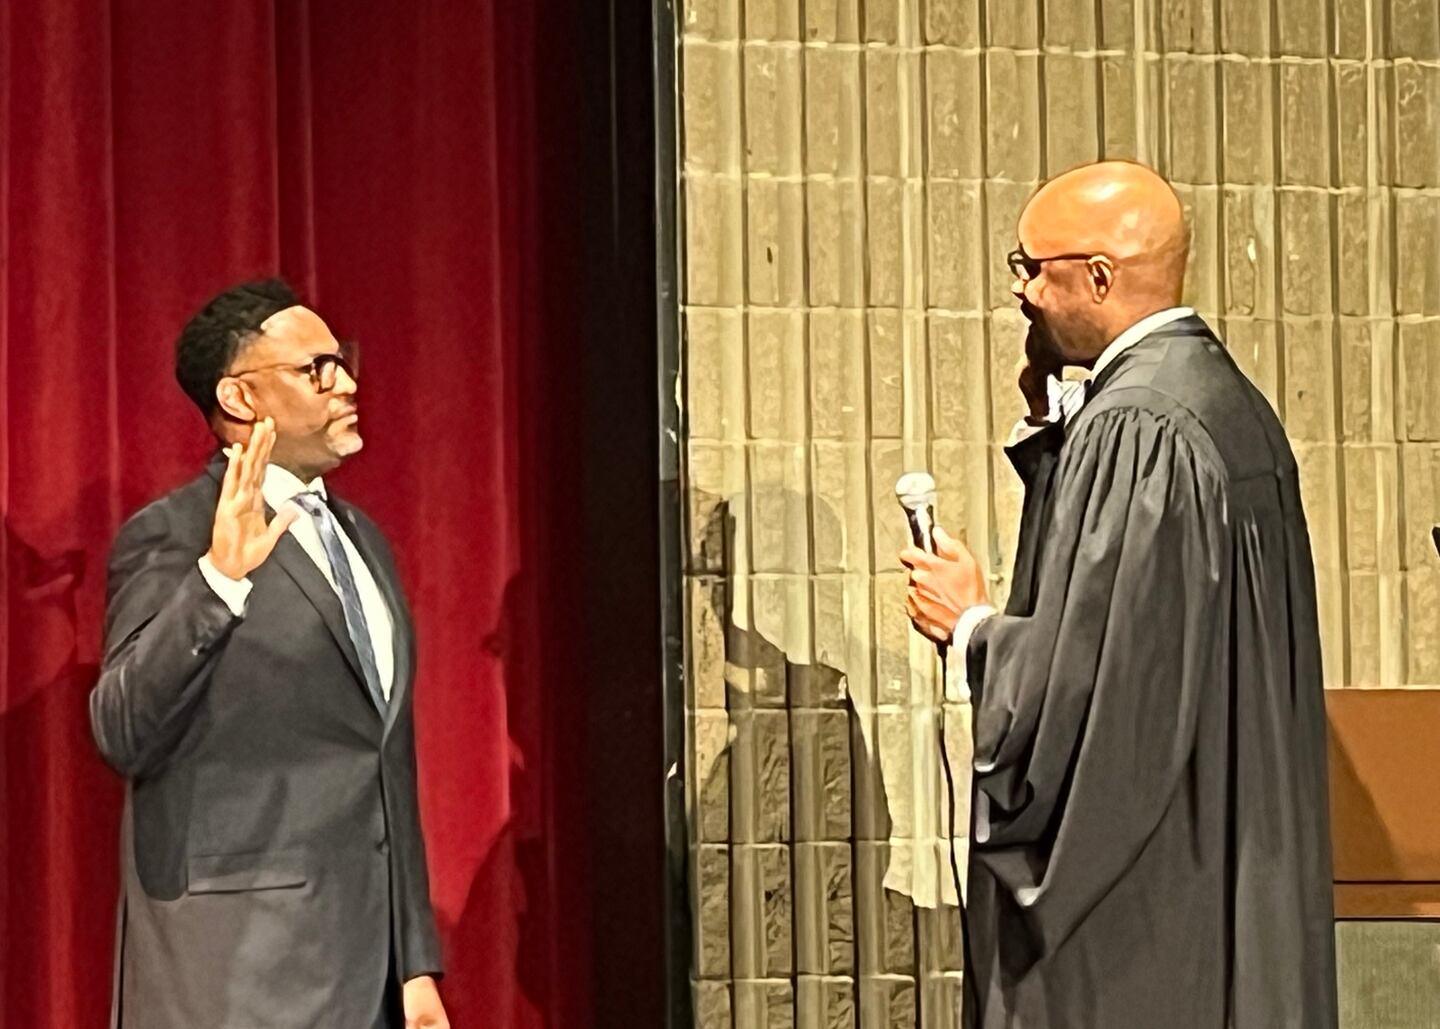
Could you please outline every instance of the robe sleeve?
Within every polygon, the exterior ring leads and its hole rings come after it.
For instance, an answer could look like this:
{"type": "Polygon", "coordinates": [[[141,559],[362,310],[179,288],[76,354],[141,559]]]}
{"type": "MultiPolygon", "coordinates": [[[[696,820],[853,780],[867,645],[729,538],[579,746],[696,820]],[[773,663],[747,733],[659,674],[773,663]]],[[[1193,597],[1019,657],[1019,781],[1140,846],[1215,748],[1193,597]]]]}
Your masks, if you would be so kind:
{"type": "Polygon", "coordinates": [[[972,853],[1014,898],[1044,954],[1059,946],[1132,864],[1172,800],[1191,755],[1201,692],[1216,685],[1223,653],[1224,515],[1223,495],[1210,452],[1199,452],[1173,416],[1134,407],[1110,407],[1079,421],[1056,470],[1054,513],[1041,547],[1034,611],[990,618],[976,629],[966,655],[974,706],[975,820],[972,853]]]}

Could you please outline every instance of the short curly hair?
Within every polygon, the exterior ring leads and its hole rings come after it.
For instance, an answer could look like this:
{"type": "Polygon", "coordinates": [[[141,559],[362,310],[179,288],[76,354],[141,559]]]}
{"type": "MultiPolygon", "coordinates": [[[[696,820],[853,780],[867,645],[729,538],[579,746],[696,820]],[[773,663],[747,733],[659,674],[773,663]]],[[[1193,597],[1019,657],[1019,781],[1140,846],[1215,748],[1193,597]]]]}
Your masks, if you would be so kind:
{"type": "Polygon", "coordinates": [[[218,408],[216,388],[242,346],[259,334],[265,321],[278,312],[299,304],[300,300],[290,286],[279,277],[236,285],[213,297],[183,328],[176,345],[175,375],[179,385],[209,420],[218,408]]]}

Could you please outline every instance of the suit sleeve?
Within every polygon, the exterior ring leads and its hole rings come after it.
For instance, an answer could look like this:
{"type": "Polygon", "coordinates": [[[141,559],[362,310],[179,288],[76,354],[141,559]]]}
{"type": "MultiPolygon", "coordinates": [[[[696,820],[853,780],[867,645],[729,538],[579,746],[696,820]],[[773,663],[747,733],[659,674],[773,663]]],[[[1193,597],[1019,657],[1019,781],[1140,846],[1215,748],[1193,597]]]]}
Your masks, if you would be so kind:
{"type": "Polygon", "coordinates": [[[210,587],[199,569],[195,548],[178,540],[171,530],[163,508],[151,506],[124,526],[113,548],[110,560],[104,655],[98,682],[90,694],[89,708],[92,733],[100,753],[111,766],[128,778],[142,778],[158,769],[182,737],[209,680],[209,672],[240,619],[210,587]]]}
{"type": "Polygon", "coordinates": [[[1216,620],[1229,570],[1224,556],[1223,506],[1215,475],[1168,418],[1138,408],[1098,411],[1080,427],[1056,470],[1054,515],[1041,546],[1034,611],[990,617],[975,630],[966,656],[974,702],[975,824],[972,855],[990,870],[1024,913],[1039,947],[1047,953],[1062,943],[1133,862],[1170,804],[1191,754],[1201,694],[1216,681],[1225,644],[1216,620]]]}

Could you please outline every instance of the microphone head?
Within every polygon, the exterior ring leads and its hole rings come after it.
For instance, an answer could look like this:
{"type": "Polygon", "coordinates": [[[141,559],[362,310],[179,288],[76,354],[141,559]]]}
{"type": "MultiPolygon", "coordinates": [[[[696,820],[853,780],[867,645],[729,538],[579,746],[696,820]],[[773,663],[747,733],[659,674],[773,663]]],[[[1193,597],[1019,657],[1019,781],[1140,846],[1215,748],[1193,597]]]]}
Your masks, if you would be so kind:
{"type": "Polygon", "coordinates": [[[916,471],[903,474],[895,485],[896,497],[901,506],[907,510],[915,511],[928,506],[933,508],[936,500],[936,485],[932,476],[926,471],[916,471]]]}

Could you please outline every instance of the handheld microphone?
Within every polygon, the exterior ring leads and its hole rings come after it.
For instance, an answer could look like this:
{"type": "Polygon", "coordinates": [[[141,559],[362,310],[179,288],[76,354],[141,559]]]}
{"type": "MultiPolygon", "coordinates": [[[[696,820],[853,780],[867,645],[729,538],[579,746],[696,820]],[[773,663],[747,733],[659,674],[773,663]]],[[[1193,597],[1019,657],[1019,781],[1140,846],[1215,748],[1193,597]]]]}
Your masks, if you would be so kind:
{"type": "Polygon", "coordinates": [[[936,552],[933,535],[935,525],[934,510],[936,499],[936,487],[934,479],[928,472],[918,471],[903,474],[895,485],[896,499],[905,511],[914,544],[919,548],[932,554],[936,552]]]}

